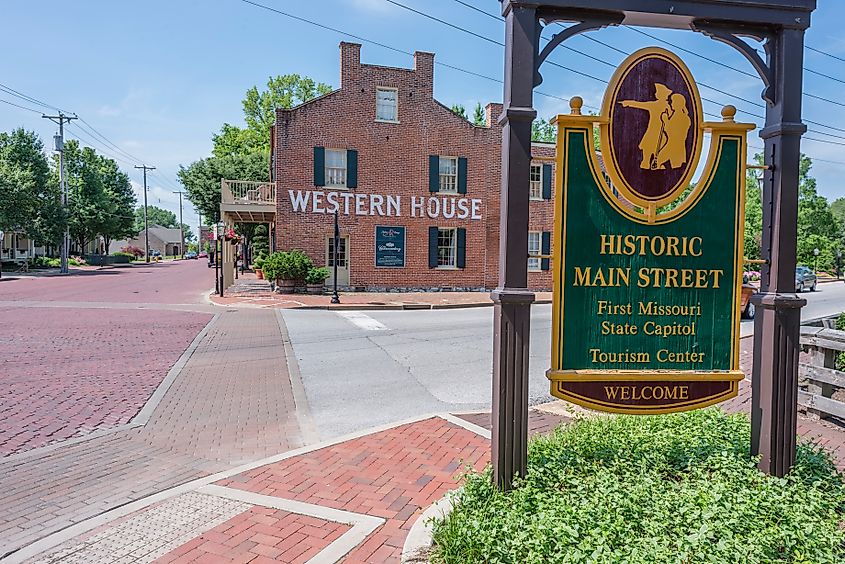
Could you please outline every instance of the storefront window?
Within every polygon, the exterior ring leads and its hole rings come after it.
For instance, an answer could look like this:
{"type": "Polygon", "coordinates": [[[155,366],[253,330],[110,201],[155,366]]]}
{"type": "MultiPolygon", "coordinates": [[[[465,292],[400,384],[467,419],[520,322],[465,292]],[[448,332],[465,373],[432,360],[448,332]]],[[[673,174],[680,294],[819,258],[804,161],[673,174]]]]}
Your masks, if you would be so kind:
{"type": "Polygon", "coordinates": [[[456,267],[457,229],[454,228],[438,229],[438,267],[456,267]]]}
{"type": "Polygon", "coordinates": [[[439,192],[444,193],[457,193],[458,183],[457,173],[458,169],[458,159],[454,157],[441,157],[439,161],[439,192]]]}

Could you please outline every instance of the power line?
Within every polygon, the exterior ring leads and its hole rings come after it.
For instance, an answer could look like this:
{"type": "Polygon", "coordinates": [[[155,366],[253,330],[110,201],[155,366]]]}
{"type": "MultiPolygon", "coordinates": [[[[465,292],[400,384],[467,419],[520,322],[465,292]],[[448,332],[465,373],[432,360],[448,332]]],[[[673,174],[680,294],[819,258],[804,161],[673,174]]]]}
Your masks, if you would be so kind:
{"type": "Polygon", "coordinates": [[[0,102],[25,110],[39,114],[41,113],[41,111],[31,108],[20,105],[4,99],[0,99],[0,102]]]}
{"type": "Polygon", "coordinates": [[[805,45],[806,49],[826,56],[839,61],[845,62],[845,58],[840,57],[818,49],[807,45],[805,45]]]}
{"type": "MultiPolygon", "coordinates": [[[[240,0],[244,3],[317,27],[348,37],[358,40],[362,42],[378,46],[404,55],[413,56],[411,52],[376,41],[304,18],[251,0],[240,0]]],[[[436,65],[501,84],[503,84],[503,80],[485,75],[440,61],[435,61],[436,65]]],[[[536,90],[538,95],[563,101],[568,103],[570,99],[536,90]]],[[[590,108],[591,106],[584,106],[590,108]]]]}

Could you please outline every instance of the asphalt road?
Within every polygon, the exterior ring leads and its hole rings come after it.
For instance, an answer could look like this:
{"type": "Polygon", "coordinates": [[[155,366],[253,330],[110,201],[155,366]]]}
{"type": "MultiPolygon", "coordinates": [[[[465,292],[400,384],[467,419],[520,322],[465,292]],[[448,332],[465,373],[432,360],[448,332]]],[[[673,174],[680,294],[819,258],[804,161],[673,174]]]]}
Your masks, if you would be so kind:
{"type": "MultiPolygon", "coordinates": [[[[320,436],[329,437],[434,411],[489,409],[491,401],[492,333],[492,307],[450,310],[341,312],[304,310],[286,310],[284,315],[298,362],[311,411],[320,436]]],[[[551,305],[536,305],[532,311],[529,401],[533,404],[549,400],[547,379],[544,374],[549,365],[550,347],[551,305]]],[[[845,310],[845,283],[821,284],[817,292],[801,294],[808,299],[808,306],[802,311],[804,320],[845,310]]],[[[753,333],[753,322],[743,321],[743,336],[753,333]]]]}

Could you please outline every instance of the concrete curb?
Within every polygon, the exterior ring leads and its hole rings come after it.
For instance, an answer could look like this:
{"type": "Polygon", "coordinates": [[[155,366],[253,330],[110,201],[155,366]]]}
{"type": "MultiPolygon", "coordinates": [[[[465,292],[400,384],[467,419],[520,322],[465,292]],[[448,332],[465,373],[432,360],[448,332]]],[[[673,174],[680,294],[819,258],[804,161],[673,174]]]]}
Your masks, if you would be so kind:
{"type": "MultiPolygon", "coordinates": [[[[368,311],[398,311],[431,310],[464,309],[484,307],[491,307],[495,304],[491,301],[489,302],[429,304],[421,303],[387,304],[364,303],[360,304],[314,305],[305,305],[286,307],[278,307],[273,305],[253,306],[280,309],[301,310],[368,311]]],[[[248,307],[253,304],[241,304],[237,303],[225,304],[219,304],[209,298],[209,302],[218,307],[248,307]]],[[[543,299],[534,301],[532,305],[542,305],[551,304],[553,300],[543,299]]]]}

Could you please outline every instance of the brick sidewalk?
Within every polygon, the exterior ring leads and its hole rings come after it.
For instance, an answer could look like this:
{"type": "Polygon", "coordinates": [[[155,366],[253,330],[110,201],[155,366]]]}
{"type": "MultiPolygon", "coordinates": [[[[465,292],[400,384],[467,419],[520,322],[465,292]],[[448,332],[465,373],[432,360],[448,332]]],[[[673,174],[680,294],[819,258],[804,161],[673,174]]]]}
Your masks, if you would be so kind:
{"type": "Polygon", "coordinates": [[[146,426],[57,447],[49,451],[0,461],[0,557],[46,536],[114,508],[194,479],[263,457],[294,448],[303,444],[287,369],[286,358],[276,312],[249,310],[225,312],[215,321],[161,401],[146,426]]]}

